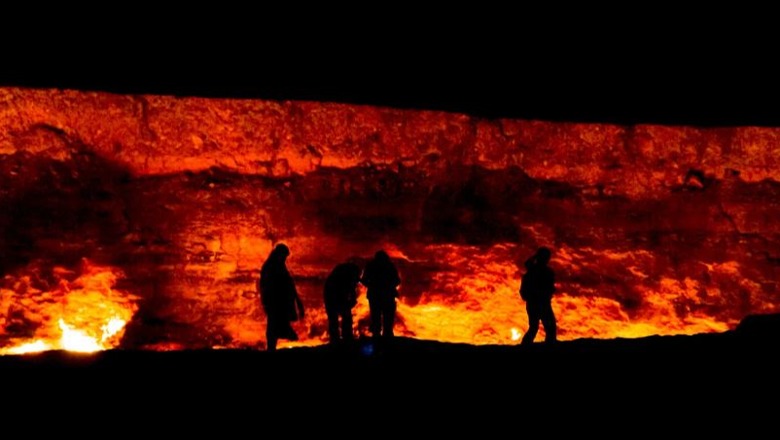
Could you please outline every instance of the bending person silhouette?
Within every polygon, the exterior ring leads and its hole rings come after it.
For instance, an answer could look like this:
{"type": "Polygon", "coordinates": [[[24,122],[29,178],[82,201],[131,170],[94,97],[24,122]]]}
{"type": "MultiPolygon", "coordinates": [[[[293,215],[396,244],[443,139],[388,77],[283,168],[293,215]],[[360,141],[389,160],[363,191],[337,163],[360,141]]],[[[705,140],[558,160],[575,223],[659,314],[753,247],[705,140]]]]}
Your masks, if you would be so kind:
{"type": "Polygon", "coordinates": [[[278,339],[298,340],[298,337],[290,323],[304,317],[304,306],[298,295],[293,279],[286,266],[286,260],[290,253],[289,248],[283,244],[277,244],[261,268],[261,273],[257,285],[263,307],[267,317],[266,335],[268,351],[275,351],[278,339]]]}
{"type": "Polygon", "coordinates": [[[557,329],[555,316],[551,304],[552,296],[556,289],[554,272],[548,265],[552,253],[547,247],[540,247],[535,254],[525,262],[526,272],[522,278],[520,292],[521,297],[526,303],[526,309],[528,317],[529,327],[522,340],[523,345],[533,343],[539,329],[539,320],[544,325],[545,333],[545,342],[555,342],[557,329]]]}
{"type": "Polygon", "coordinates": [[[357,264],[351,263],[341,263],[334,268],[326,279],[324,287],[324,300],[328,323],[328,334],[330,343],[334,344],[340,341],[351,341],[353,337],[353,329],[352,310],[357,302],[357,286],[360,279],[361,270],[357,264]],[[341,326],[338,325],[341,319],[341,326]],[[341,327],[341,333],[338,332],[341,327]]]}
{"type": "Polygon", "coordinates": [[[388,338],[393,337],[393,329],[396,309],[397,287],[401,282],[396,268],[385,251],[379,250],[375,255],[373,259],[367,263],[361,281],[367,288],[367,295],[370,311],[370,331],[375,339],[381,336],[388,338]]]}

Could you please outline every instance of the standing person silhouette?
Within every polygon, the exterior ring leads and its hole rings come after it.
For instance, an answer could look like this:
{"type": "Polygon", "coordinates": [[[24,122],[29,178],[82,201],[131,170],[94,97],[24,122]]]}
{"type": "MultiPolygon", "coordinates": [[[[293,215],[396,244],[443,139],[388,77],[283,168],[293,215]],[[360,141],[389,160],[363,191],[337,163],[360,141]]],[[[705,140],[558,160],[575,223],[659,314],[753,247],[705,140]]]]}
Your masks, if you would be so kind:
{"type": "Polygon", "coordinates": [[[381,250],[376,252],[374,258],[367,263],[361,281],[367,288],[367,295],[370,311],[370,331],[375,339],[381,337],[390,338],[394,336],[393,330],[396,308],[397,288],[401,281],[396,268],[386,251],[381,250]]]}
{"type": "Polygon", "coordinates": [[[286,260],[290,253],[289,248],[284,244],[276,244],[261,269],[260,277],[257,282],[257,287],[267,319],[266,331],[267,345],[267,351],[275,351],[278,339],[298,340],[298,337],[290,323],[304,317],[304,309],[303,304],[297,292],[293,279],[286,266],[286,260]]]}
{"type": "Polygon", "coordinates": [[[324,290],[324,300],[328,323],[328,334],[330,343],[335,344],[341,341],[347,342],[353,340],[353,329],[352,310],[357,303],[357,286],[360,280],[361,270],[358,265],[350,262],[346,262],[337,265],[331,272],[325,281],[324,290]],[[338,325],[341,319],[341,326],[338,325]],[[341,333],[338,332],[341,327],[341,333]]]}
{"type": "Polygon", "coordinates": [[[539,320],[544,325],[545,333],[545,342],[555,342],[557,338],[557,324],[551,304],[553,294],[556,290],[555,285],[555,276],[553,271],[548,265],[552,252],[546,247],[540,247],[535,254],[525,262],[526,272],[522,277],[520,293],[522,298],[526,303],[526,309],[528,317],[529,327],[522,340],[522,345],[532,344],[539,329],[539,320]]]}

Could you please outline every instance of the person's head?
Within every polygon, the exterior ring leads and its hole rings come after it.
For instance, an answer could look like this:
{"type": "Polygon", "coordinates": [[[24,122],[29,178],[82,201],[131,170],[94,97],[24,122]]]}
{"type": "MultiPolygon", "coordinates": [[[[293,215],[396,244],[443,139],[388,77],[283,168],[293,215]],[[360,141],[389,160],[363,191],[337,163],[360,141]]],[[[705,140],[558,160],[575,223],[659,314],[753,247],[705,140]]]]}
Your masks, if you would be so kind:
{"type": "Polygon", "coordinates": [[[288,256],[290,255],[290,251],[288,247],[283,243],[278,243],[272,251],[272,256],[280,261],[285,261],[288,256]]]}
{"type": "Polygon", "coordinates": [[[378,261],[389,261],[390,259],[388,254],[383,250],[380,250],[375,253],[374,259],[378,261]]]}
{"type": "Polygon", "coordinates": [[[355,256],[353,255],[345,260],[344,263],[356,265],[356,266],[361,267],[366,263],[367,259],[364,257],[359,256],[355,256]]]}
{"type": "Polygon", "coordinates": [[[343,264],[345,275],[348,279],[355,280],[359,279],[362,271],[358,265],[352,262],[347,262],[343,264]]]}
{"type": "Polygon", "coordinates": [[[549,248],[545,247],[541,247],[537,250],[536,254],[536,258],[539,264],[544,265],[546,265],[550,260],[551,256],[551,252],[549,248]]]}

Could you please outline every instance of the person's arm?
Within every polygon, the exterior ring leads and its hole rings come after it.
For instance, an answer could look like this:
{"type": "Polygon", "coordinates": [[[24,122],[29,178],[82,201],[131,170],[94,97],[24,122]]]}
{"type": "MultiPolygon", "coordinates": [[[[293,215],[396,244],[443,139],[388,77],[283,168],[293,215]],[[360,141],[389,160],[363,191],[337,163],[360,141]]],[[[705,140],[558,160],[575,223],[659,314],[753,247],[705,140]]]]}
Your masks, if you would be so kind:
{"type": "Polygon", "coordinates": [[[363,272],[362,277],[360,277],[359,282],[368,288],[370,287],[373,270],[370,264],[369,264],[363,272]]]}
{"type": "Polygon", "coordinates": [[[398,286],[400,285],[401,281],[396,267],[393,264],[392,269],[393,273],[392,274],[392,282],[394,294],[395,297],[399,297],[398,286]]]}
{"type": "Polygon", "coordinates": [[[300,298],[296,293],[295,297],[296,305],[298,309],[298,314],[302,320],[305,316],[305,312],[303,304],[300,298]]]}
{"type": "Polygon", "coordinates": [[[300,319],[303,319],[305,316],[305,312],[304,307],[302,301],[299,296],[292,276],[290,276],[290,285],[292,292],[296,305],[300,319]]]}
{"type": "Polygon", "coordinates": [[[304,309],[303,304],[298,294],[296,286],[293,278],[291,274],[288,269],[284,265],[281,269],[280,277],[283,277],[284,283],[285,294],[285,298],[289,298],[289,294],[293,297],[297,311],[298,316],[302,319],[304,318],[304,309]]]}
{"type": "Polygon", "coordinates": [[[555,286],[555,274],[553,270],[548,267],[549,283],[549,288],[550,290],[549,293],[551,297],[556,291],[557,290],[555,286]]]}
{"type": "Polygon", "coordinates": [[[267,283],[262,274],[257,277],[256,286],[257,292],[260,297],[261,303],[265,309],[267,308],[269,299],[266,294],[265,289],[267,283]]]}
{"type": "Polygon", "coordinates": [[[535,263],[536,256],[534,253],[534,255],[527,259],[524,264],[526,269],[528,270],[532,269],[531,268],[535,263]]]}
{"type": "Polygon", "coordinates": [[[290,289],[292,290],[293,298],[295,298],[295,306],[298,310],[298,315],[302,320],[304,316],[303,302],[298,294],[298,290],[295,286],[295,282],[292,277],[288,272],[288,276],[290,277],[290,289]]]}
{"type": "Polygon", "coordinates": [[[348,293],[347,303],[350,308],[352,308],[356,306],[357,302],[357,283],[356,281],[353,285],[352,284],[348,293]]]}
{"type": "Polygon", "coordinates": [[[357,270],[356,272],[352,274],[352,278],[350,278],[348,287],[347,296],[347,304],[350,309],[356,306],[357,302],[358,290],[358,286],[360,282],[361,276],[361,271],[357,270]]]}

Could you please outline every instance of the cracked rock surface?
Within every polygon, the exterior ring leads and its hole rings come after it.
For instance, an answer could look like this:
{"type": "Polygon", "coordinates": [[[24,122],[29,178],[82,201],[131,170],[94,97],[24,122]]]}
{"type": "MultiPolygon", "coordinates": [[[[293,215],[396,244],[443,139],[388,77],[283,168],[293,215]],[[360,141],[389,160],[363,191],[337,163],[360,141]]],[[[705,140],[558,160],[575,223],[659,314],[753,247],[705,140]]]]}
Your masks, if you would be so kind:
{"type": "MultiPolygon", "coordinates": [[[[555,303],[563,339],[720,331],[732,328],[747,314],[778,311],[780,184],[780,128],[737,127],[709,128],[558,123],[518,120],[487,120],[443,112],[402,110],[326,103],[135,96],[61,90],[0,89],[0,237],[0,257],[6,294],[0,306],[0,337],[33,332],[41,316],[39,296],[57,282],[57,267],[75,268],[82,259],[117,268],[124,274],[115,288],[143,298],[122,344],[129,347],[262,346],[264,317],[254,291],[254,280],[273,243],[284,240],[292,250],[289,266],[311,313],[297,328],[304,342],[320,343],[326,334],[320,287],[332,266],[350,257],[366,258],[385,247],[398,262],[403,281],[398,333],[413,337],[475,343],[512,343],[513,332],[527,328],[523,306],[516,295],[523,260],[542,244],[553,247],[560,294],[555,303]],[[26,278],[31,290],[18,287],[26,278]]],[[[367,325],[364,303],[356,309],[359,330],[367,325]]]]}

